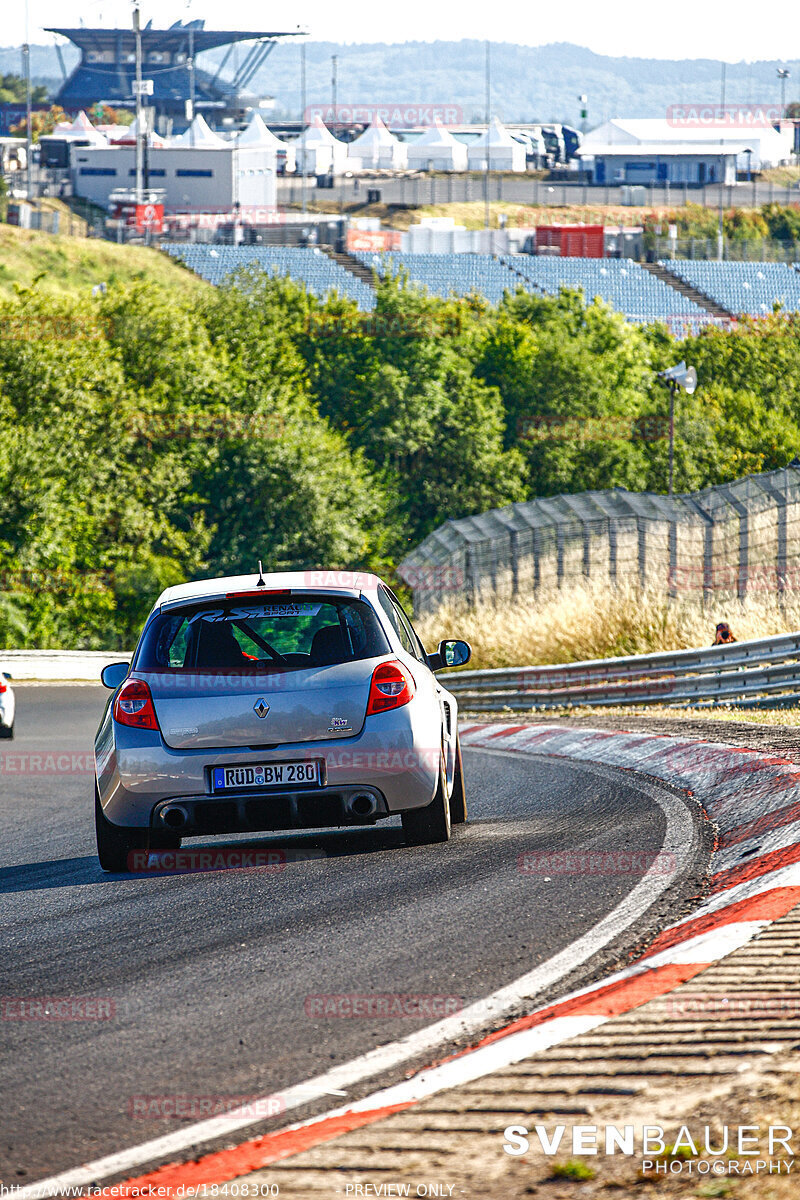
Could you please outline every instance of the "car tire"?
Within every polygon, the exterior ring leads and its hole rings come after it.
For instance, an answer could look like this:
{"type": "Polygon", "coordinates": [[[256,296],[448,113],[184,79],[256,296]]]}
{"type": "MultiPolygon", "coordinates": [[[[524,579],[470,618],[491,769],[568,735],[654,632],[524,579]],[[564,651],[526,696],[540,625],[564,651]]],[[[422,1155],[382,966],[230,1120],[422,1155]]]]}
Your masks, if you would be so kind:
{"type": "Polygon", "coordinates": [[[131,851],[147,849],[148,844],[148,831],[144,829],[127,829],[115,825],[106,818],[96,790],[95,795],[95,824],[98,860],[103,871],[113,873],[126,873],[130,870],[128,862],[131,851]]]}
{"type": "Polygon", "coordinates": [[[454,774],[453,784],[449,804],[451,825],[466,823],[467,819],[467,808],[462,757],[460,739],[457,734],[456,742],[454,774]]]}
{"type": "Polygon", "coordinates": [[[443,758],[440,765],[439,781],[435,795],[431,803],[421,808],[406,810],[401,815],[402,825],[406,843],[410,845],[423,845],[447,842],[450,838],[451,828],[450,806],[447,797],[443,758]]]}
{"type": "Polygon", "coordinates": [[[11,726],[0,725],[0,739],[14,739],[14,724],[10,725],[11,726]]]}

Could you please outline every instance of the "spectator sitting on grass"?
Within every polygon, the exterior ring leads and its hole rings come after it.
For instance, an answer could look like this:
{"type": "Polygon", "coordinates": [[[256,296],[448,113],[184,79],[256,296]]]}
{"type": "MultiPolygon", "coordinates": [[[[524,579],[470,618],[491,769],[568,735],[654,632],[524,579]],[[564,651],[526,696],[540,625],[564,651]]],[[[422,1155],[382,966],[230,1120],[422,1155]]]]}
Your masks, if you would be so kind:
{"type": "Polygon", "coordinates": [[[714,642],[713,646],[734,643],[738,640],[733,635],[728,624],[724,622],[717,623],[714,642]]]}

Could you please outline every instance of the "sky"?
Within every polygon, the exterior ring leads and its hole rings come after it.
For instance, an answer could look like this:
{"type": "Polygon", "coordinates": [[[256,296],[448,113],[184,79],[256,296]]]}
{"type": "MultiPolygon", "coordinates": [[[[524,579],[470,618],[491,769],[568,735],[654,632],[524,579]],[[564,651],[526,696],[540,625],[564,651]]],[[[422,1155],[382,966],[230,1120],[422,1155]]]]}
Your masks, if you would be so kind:
{"type": "MultiPolygon", "coordinates": [[[[569,41],[601,54],[655,58],[709,58],[731,62],[799,57],[800,47],[786,36],[796,25],[796,2],[772,0],[759,17],[741,0],[732,0],[723,7],[718,0],[673,0],[669,5],[647,5],[638,0],[618,0],[613,6],[598,4],[596,0],[573,0],[568,4],[521,4],[519,0],[495,0],[489,5],[471,0],[407,0],[401,5],[389,5],[381,0],[351,5],[331,4],[329,0],[299,0],[287,14],[286,7],[265,5],[262,0],[237,0],[235,7],[220,0],[142,0],[142,19],[162,28],[178,19],[205,18],[207,27],[270,30],[306,26],[315,40],[342,42],[484,39],[530,45],[569,41]]],[[[64,27],[81,24],[119,27],[131,25],[131,0],[29,0],[30,42],[44,44],[52,38],[41,31],[48,25],[64,27]]],[[[21,44],[25,39],[24,5],[5,0],[0,35],[2,45],[21,44]]]]}

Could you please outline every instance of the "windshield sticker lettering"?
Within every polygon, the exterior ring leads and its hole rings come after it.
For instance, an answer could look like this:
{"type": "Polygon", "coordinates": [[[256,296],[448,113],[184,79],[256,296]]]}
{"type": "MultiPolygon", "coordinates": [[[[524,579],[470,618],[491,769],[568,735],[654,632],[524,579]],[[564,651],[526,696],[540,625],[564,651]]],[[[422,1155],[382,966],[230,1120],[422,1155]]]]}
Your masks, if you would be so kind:
{"type": "Polygon", "coordinates": [[[217,609],[201,611],[192,615],[187,622],[191,625],[198,620],[214,622],[275,618],[311,617],[317,615],[321,608],[321,604],[288,604],[253,606],[245,608],[217,609]]]}

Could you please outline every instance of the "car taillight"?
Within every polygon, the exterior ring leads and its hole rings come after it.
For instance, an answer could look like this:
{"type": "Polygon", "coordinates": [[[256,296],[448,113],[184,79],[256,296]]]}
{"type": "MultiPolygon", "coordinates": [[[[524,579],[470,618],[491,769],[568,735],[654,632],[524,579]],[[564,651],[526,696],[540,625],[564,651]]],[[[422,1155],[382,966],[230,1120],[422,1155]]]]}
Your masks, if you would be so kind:
{"type": "Polygon", "coordinates": [[[392,660],[377,667],[373,673],[367,710],[367,715],[372,715],[408,704],[415,694],[415,684],[412,676],[398,661],[392,660]]]}
{"type": "Polygon", "coordinates": [[[6,682],[0,676],[0,694],[4,693],[7,689],[6,682]]]}
{"type": "Polygon", "coordinates": [[[136,728],[155,730],[159,728],[150,690],[148,684],[141,680],[129,680],[121,689],[114,702],[113,717],[119,724],[136,728]]]}

